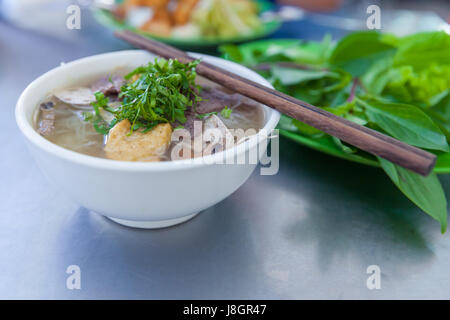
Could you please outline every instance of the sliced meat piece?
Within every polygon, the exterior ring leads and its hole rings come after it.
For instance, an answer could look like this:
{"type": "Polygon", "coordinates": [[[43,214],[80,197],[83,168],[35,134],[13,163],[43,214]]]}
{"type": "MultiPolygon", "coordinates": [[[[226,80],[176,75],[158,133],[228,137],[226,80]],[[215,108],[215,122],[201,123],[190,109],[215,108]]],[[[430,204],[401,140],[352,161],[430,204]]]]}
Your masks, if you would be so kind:
{"type": "Polygon", "coordinates": [[[200,97],[205,100],[197,103],[195,108],[197,113],[203,114],[213,112],[220,112],[226,105],[230,108],[234,108],[241,102],[242,96],[236,93],[232,94],[226,93],[216,88],[204,88],[200,93],[200,97]]]}
{"type": "Polygon", "coordinates": [[[69,89],[57,92],[53,95],[57,98],[63,102],[72,105],[86,106],[97,100],[90,88],[82,87],[77,88],[69,89]]]}
{"type": "Polygon", "coordinates": [[[184,151],[188,151],[189,157],[187,158],[193,158],[216,153],[232,147],[235,145],[235,138],[230,130],[226,126],[220,118],[214,114],[202,120],[195,117],[193,112],[190,111],[185,113],[188,121],[183,125],[185,130],[189,130],[191,141],[184,141],[177,142],[173,150],[177,150],[171,156],[176,156],[172,160],[184,159],[183,154],[184,151]]]}
{"type": "Polygon", "coordinates": [[[209,153],[209,154],[225,150],[234,146],[234,137],[230,130],[228,129],[219,117],[213,114],[204,120],[203,127],[203,151],[205,156],[205,152],[209,153]],[[216,142],[212,145],[210,144],[216,142]]]}
{"type": "Polygon", "coordinates": [[[40,120],[38,124],[38,130],[37,130],[40,134],[44,136],[48,136],[52,133],[54,129],[55,115],[54,106],[53,102],[45,102],[47,103],[42,103],[40,106],[40,113],[39,118],[40,120]]]}
{"type": "MultiPolygon", "coordinates": [[[[232,147],[235,140],[233,135],[220,118],[214,114],[202,120],[196,117],[196,114],[189,108],[185,113],[187,121],[182,125],[184,129],[189,131],[191,139],[192,149],[195,150],[197,154],[205,150],[209,145],[211,140],[217,140],[210,152],[214,153],[232,147]],[[203,135],[201,145],[194,146],[194,138],[202,133],[203,135]],[[221,137],[215,137],[218,133],[221,137]],[[204,141],[206,138],[207,142],[204,141]],[[219,129],[215,130],[212,129],[219,129]]],[[[172,126],[175,128],[180,124],[176,123],[172,126]]]]}
{"type": "Polygon", "coordinates": [[[184,124],[174,123],[173,126],[175,128],[179,126],[183,126],[184,128],[190,132],[191,136],[193,136],[194,132],[194,121],[202,121],[198,119],[197,120],[195,112],[189,107],[185,112],[186,121],[184,124]]]}
{"type": "Polygon", "coordinates": [[[95,93],[96,92],[100,91],[101,92],[106,96],[114,95],[118,95],[120,93],[121,87],[125,84],[125,80],[122,76],[114,75],[110,77],[105,77],[95,82],[91,85],[91,91],[95,93]]]}
{"type": "Polygon", "coordinates": [[[161,156],[165,153],[171,141],[172,127],[168,124],[160,124],[158,125],[148,132],[144,133],[138,131],[128,135],[132,124],[127,120],[123,120],[114,126],[110,131],[105,148],[106,156],[110,159],[124,161],[159,161],[161,156]]]}

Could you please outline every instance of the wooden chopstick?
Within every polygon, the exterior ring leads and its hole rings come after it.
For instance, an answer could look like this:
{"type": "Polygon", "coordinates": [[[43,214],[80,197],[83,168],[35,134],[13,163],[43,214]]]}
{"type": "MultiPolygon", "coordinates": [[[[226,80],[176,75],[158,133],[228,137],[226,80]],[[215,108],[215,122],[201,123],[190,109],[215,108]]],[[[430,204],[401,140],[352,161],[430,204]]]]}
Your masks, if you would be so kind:
{"type": "MultiPolygon", "coordinates": [[[[201,62],[196,69],[198,74],[225,87],[275,109],[282,113],[323,131],[365,151],[388,160],[400,166],[425,176],[429,174],[433,168],[437,157],[433,154],[407,144],[368,128],[357,124],[300,100],[264,86],[206,62],[201,62]]],[[[195,60],[186,53],[178,49],[130,31],[116,31],[115,36],[126,41],[134,46],[148,51],[168,59],[176,59],[183,63],[195,60]]]]}

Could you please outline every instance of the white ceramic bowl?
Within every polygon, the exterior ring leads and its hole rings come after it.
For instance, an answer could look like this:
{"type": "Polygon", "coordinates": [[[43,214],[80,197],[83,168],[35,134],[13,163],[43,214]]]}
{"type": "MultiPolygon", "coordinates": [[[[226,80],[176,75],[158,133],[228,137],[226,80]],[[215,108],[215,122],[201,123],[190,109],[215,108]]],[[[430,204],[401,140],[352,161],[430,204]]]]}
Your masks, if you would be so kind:
{"type": "MultiPolygon", "coordinates": [[[[27,141],[32,154],[45,175],[57,187],[82,206],[108,217],[117,222],[128,226],[146,228],[157,228],[171,226],[185,221],[195,216],[198,212],[216,204],[231,194],[243,184],[255,168],[256,164],[235,165],[211,164],[214,157],[220,156],[220,154],[208,156],[210,161],[204,161],[207,157],[191,160],[151,163],[122,162],[88,156],[65,149],[46,140],[34,130],[34,121],[38,104],[53,90],[73,85],[81,80],[108,73],[119,67],[133,68],[145,64],[154,59],[154,55],[141,50],[128,50],[92,56],[65,64],[46,73],[31,83],[20,96],[16,108],[16,121],[27,141]]],[[[235,63],[207,55],[193,54],[206,61],[264,85],[270,87],[269,83],[256,73],[235,63]]],[[[280,116],[277,111],[264,106],[265,120],[264,130],[271,131],[277,125],[280,116]]],[[[236,154],[248,153],[258,147],[259,139],[254,135],[247,143],[236,146],[236,154]]]]}

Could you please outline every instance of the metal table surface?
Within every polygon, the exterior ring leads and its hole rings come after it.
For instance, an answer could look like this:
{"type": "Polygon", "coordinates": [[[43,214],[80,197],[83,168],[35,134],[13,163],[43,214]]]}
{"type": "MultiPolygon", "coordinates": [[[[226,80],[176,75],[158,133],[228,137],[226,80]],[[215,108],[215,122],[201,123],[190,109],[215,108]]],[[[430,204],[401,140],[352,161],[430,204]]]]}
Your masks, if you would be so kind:
{"type": "MultiPolygon", "coordinates": [[[[336,159],[297,145],[285,139],[281,139],[280,170],[276,176],[260,176],[257,170],[242,187],[228,198],[187,223],[170,228],[150,231],[126,228],[77,206],[46,181],[28,152],[14,119],[14,107],[20,93],[32,79],[63,62],[98,53],[127,48],[124,44],[113,39],[110,33],[90,22],[70,40],[61,40],[14,28],[0,21],[0,140],[1,146],[0,169],[0,298],[85,299],[290,299],[313,298],[335,299],[356,298],[450,298],[450,233],[441,236],[438,223],[425,215],[404,197],[380,170],[336,159]],[[81,290],[69,290],[66,286],[68,265],[79,265],[81,270],[81,290]],[[368,265],[378,265],[381,270],[381,290],[369,290],[366,285],[368,265]]],[[[442,176],[441,181],[450,195],[450,177],[442,176]]]]}

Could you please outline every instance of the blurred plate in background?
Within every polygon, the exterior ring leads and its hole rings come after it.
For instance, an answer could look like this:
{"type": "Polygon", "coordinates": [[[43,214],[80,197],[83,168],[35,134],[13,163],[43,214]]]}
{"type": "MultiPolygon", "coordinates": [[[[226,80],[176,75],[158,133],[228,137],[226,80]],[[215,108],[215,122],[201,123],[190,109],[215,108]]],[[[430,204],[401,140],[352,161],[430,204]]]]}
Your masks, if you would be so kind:
{"type": "MultiPolygon", "coordinates": [[[[207,47],[215,47],[222,44],[229,43],[239,43],[259,39],[271,35],[280,27],[282,23],[281,19],[273,19],[269,20],[263,19],[261,21],[261,27],[248,34],[244,34],[230,37],[207,37],[203,36],[191,37],[186,37],[162,36],[145,32],[132,25],[126,21],[121,21],[115,17],[112,11],[99,8],[95,8],[93,11],[94,16],[99,23],[113,30],[124,29],[136,31],[146,36],[150,37],[177,47],[191,50],[200,49],[207,47]]],[[[270,2],[265,0],[257,0],[256,3],[257,3],[260,15],[274,9],[274,5],[270,2]]]]}

